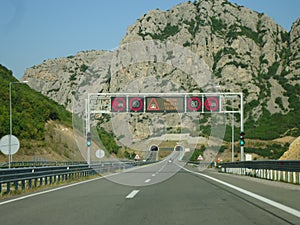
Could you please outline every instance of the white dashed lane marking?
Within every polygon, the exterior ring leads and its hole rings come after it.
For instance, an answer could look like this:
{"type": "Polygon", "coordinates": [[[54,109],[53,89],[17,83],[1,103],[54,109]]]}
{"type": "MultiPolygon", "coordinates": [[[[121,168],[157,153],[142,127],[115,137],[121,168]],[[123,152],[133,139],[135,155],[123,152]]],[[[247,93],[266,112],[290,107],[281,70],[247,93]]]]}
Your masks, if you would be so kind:
{"type": "Polygon", "coordinates": [[[134,190],[126,196],[127,199],[131,199],[135,197],[136,195],[140,190],[134,190]]]}

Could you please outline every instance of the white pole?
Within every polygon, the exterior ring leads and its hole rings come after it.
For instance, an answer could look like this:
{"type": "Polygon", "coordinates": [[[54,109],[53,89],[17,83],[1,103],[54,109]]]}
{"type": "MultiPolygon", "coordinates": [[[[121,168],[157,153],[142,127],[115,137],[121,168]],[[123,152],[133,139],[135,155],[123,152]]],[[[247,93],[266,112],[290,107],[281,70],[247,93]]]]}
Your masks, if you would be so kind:
{"type": "Polygon", "coordinates": [[[10,82],[9,85],[9,91],[10,107],[10,129],[9,144],[9,152],[8,156],[9,166],[9,170],[11,167],[11,145],[12,129],[12,96],[11,92],[12,82],[10,82]]]}
{"type": "MultiPolygon", "coordinates": [[[[244,113],[243,106],[243,93],[240,93],[240,99],[241,97],[240,104],[241,102],[240,111],[241,109],[240,114],[240,120],[241,124],[240,129],[241,127],[241,132],[244,132],[244,128],[243,113],[244,113]]],[[[244,146],[241,146],[241,161],[244,161],[244,146]]]]}
{"type": "Polygon", "coordinates": [[[234,162],[234,115],[232,112],[232,119],[231,117],[232,123],[232,162],[234,162]]]}
{"type": "Polygon", "coordinates": [[[10,127],[9,144],[9,152],[8,156],[9,164],[9,168],[11,168],[12,157],[11,150],[11,145],[12,129],[12,84],[24,83],[28,83],[28,82],[26,79],[25,81],[19,82],[10,82],[9,85],[9,96],[10,106],[9,104],[10,112],[10,127]]]}
{"type": "MultiPolygon", "coordinates": [[[[86,108],[87,114],[87,127],[86,140],[87,138],[87,133],[91,132],[90,131],[90,95],[88,95],[88,100],[86,105],[87,109],[86,108]]],[[[87,162],[90,167],[91,162],[90,153],[90,146],[87,146],[88,150],[87,148],[87,162]]]]}

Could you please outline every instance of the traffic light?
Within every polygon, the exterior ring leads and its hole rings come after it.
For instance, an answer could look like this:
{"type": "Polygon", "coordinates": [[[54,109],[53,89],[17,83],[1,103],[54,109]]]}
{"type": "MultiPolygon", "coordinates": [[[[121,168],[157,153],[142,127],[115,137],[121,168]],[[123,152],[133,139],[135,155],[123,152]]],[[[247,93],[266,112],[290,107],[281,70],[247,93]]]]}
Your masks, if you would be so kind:
{"type": "Polygon", "coordinates": [[[90,147],[92,142],[91,137],[91,132],[88,132],[87,135],[86,143],[88,147],[90,147]]]}
{"type": "Polygon", "coordinates": [[[242,130],[240,133],[240,146],[244,146],[245,145],[245,141],[244,138],[245,134],[242,130]]]}

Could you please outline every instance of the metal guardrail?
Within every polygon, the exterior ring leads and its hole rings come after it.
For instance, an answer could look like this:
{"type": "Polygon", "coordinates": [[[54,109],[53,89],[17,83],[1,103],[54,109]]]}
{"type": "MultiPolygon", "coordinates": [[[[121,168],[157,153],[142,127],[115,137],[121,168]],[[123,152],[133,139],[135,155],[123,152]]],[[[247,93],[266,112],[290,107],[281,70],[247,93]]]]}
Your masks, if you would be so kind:
{"type": "Polygon", "coordinates": [[[3,194],[3,189],[8,195],[11,191],[12,186],[15,191],[19,190],[19,186],[21,186],[22,190],[29,189],[33,187],[36,187],[44,185],[52,184],[58,182],[91,175],[96,172],[92,169],[87,166],[89,165],[75,165],[71,166],[65,166],[43,167],[30,167],[26,168],[4,169],[0,169],[0,195],[3,194]]]}
{"type": "Polygon", "coordinates": [[[249,161],[233,162],[225,163],[221,164],[221,168],[238,168],[257,169],[263,169],[272,170],[285,171],[296,172],[300,172],[300,160],[269,160],[265,161],[249,161]]]}
{"type": "Polygon", "coordinates": [[[266,161],[246,161],[236,162],[224,163],[219,165],[219,170],[220,172],[236,174],[241,175],[251,176],[264,179],[287,182],[289,183],[300,184],[300,160],[268,160],[266,161]]]}
{"type": "Polygon", "coordinates": [[[121,169],[125,169],[149,163],[145,162],[136,162],[132,161],[118,162],[110,162],[106,161],[101,163],[95,163],[90,166],[86,164],[71,165],[59,166],[47,166],[14,168],[8,169],[0,169],[0,196],[4,193],[10,194],[12,188],[16,191],[18,191],[20,185],[22,190],[29,189],[40,186],[45,185],[51,184],[63,181],[93,175],[99,173],[114,172],[121,169]]]}
{"type": "MultiPolygon", "coordinates": [[[[32,167],[49,166],[60,166],[71,165],[86,164],[86,162],[84,161],[47,161],[40,160],[38,161],[27,161],[11,162],[11,166],[12,168],[21,167],[32,167]]],[[[8,163],[0,163],[0,168],[7,168],[9,167],[8,163]]]]}

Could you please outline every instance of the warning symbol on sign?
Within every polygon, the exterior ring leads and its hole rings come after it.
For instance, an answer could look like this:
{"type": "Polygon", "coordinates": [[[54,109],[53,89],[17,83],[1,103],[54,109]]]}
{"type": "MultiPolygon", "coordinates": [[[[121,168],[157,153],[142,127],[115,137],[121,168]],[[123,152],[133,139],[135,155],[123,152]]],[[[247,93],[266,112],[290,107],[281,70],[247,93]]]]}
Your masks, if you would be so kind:
{"type": "Polygon", "coordinates": [[[202,161],[203,159],[202,155],[200,154],[197,159],[198,161],[202,161]]]}
{"type": "Polygon", "coordinates": [[[147,107],[147,110],[150,111],[159,111],[160,109],[160,108],[156,99],[157,98],[151,98],[147,107]]]}
{"type": "Polygon", "coordinates": [[[139,155],[137,153],[134,158],[134,160],[140,160],[141,159],[139,155]]]}

